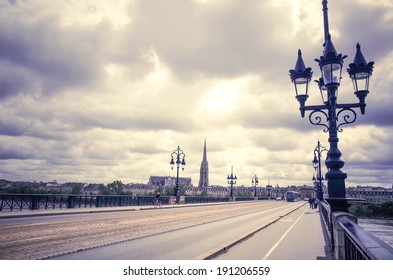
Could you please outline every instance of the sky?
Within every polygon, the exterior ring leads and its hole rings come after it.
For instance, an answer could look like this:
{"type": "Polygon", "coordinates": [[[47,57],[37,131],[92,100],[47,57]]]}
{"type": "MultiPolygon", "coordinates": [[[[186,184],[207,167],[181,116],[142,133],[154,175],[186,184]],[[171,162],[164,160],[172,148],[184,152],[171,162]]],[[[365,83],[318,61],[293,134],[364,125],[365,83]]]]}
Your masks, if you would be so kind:
{"type": "MultiPolygon", "coordinates": [[[[257,174],[260,186],[311,185],[313,152],[319,140],[324,147],[329,147],[328,134],[323,132],[323,127],[311,125],[307,114],[302,120],[289,73],[296,63],[298,49],[302,50],[304,62],[314,71],[313,80],[319,78],[320,71],[314,59],[321,57],[323,50],[323,18],[321,1],[311,0],[116,0],[0,0],[0,179],[12,180],[105,183],[120,180],[124,183],[147,183],[149,176],[177,175],[169,165],[171,153],[179,146],[186,156],[186,169],[180,172],[180,177],[190,177],[194,185],[198,186],[203,147],[206,138],[210,185],[227,186],[227,177],[232,168],[238,179],[236,185],[250,186],[252,177],[257,174]]],[[[328,4],[330,33],[337,52],[346,55],[338,103],[354,103],[358,101],[345,68],[354,60],[356,42],[360,42],[366,61],[375,61],[365,115],[358,114],[355,123],[342,127],[339,145],[345,165],[343,171],[347,173],[346,186],[366,185],[392,187],[393,177],[393,0],[329,0],[328,4]]],[[[311,83],[307,105],[318,105],[322,102],[316,83],[311,83]]],[[[327,171],[323,163],[322,173],[327,171]]]]}

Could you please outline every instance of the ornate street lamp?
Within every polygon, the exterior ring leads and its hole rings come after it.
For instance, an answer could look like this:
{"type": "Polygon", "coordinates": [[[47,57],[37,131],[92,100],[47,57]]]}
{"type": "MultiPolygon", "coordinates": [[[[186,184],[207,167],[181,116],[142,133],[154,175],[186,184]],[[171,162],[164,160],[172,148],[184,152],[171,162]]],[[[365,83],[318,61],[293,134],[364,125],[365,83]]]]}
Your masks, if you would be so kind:
{"type": "Polygon", "coordinates": [[[230,198],[232,202],[233,200],[233,185],[236,184],[237,177],[235,176],[237,175],[233,175],[233,166],[231,166],[231,174],[227,176],[227,180],[229,185],[230,185],[230,198]]]}
{"type": "Polygon", "coordinates": [[[313,179],[315,180],[317,189],[316,190],[316,196],[319,201],[323,200],[323,185],[322,183],[323,179],[321,171],[321,156],[324,151],[328,152],[328,150],[324,147],[320,145],[320,141],[319,140],[316,147],[314,150],[314,158],[312,162],[314,168],[317,173],[316,179],[313,175],[313,179]]]}
{"type": "Polygon", "coordinates": [[[312,179],[314,186],[314,194],[315,192],[314,196],[317,197],[317,180],[314,174],[312,178],[312,179]]]}
{"type": "Polygon", "coordinates": [[[255,175],[256,176],[252,177],[252,184],[254,188],[254,199],[258,198],[257,197],[257,189],[256,189],[259,182],[258,179],[259,178],[255,175]]]}
{"type": "Polygon", "coordinates": [[[309,83],[312,76],[312,72],[311,68],[305,66],[300,49],[298,52],[298,58],[294,69],[289,71],[291,79],[295,86],[296,97],[300,104],[299,109],[303,118],[305,115],[305,111],[311,111],[309,118],[310,123],[314,125],[319,125],[324,127],[324,131],[329,133],[329,142],[330,146],[325,163],[329,171],[325,174],[328,181],[328,196],[327,200],[331,206],[331,211],[348,211],[348,203],[345,194],[345,180],[348,175],[340,170],[345,165],[341,158],[341,153],[338,147],[339,138],[337,133],[342,131],[341,126],[355,122],[357,115],[353,108],[360,108],[361,113],[365,114],[365,99],[368,93],[369,79],[372,74],[374,62],[367,63],[360,49],[359,42],[356,46],[356,53],[353,63],[349,64],[348,73],[354,84],[354,93],[359,99],[359,103],[345,104],[341,104],[337,103],[338,91],[341,81],[341,76],[344,59],[348,56],[338,54],[332,42],[328,27],[327,0],[322,1],[323,8],[325,40],[323,54],[319,59],[315,59],[319,66],[321,73],[321,78],[316,81],[319,87],[322,99],[323,105],[305,106],[308,95],[309,83]]]}
{"type": "Polygon", "coordinates": [[[180,149],[180,146],[178,146],[178,148],[174,151],[173,152],[172,151],[170,164],[173,171],[176,162],[177,169],[176,182],[176,183],[174,191],[174,195],[176,198],[176,204],[179,204],[180,201],[179,196],[179,168],[181,164],[182,170],[184,170],[186,164],[185,160],[185,156],[184,152],[180,149]],[[174,155],[176,159],[176,161],[174,161],[174,160],[174,155]]]}

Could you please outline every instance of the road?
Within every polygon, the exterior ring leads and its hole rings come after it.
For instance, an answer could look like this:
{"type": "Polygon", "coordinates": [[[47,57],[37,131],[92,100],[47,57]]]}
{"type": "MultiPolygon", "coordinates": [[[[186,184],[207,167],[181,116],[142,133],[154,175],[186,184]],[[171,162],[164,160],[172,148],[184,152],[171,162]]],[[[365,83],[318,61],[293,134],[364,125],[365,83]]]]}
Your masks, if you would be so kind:
{"type": "Polygon", "coordinates": [[[299,207],[299,203],[292,203],[269,201],[252,202],[191,207],[165,208],[140,211],[84,214],[60,216],[8,219],[0,219],[0,259],[138,259],[188,259],[203,258],[221,246],[228,244],[273,221],[299,207]]]}
{"type": "Polygon", "coordinates": [[[277,203],[271,203],[264,206],[263,210],[259,209],[258,211],[218,220],[213,222],[205,223],[190,227],[144,238],[113,245],[62,256],[54,259],[82,259],[97,260],[104,259],[117,260],[132,259],[136,260],[140,259],[151,260],[180,260],[203,259],[229,245],[273,222],[277,221],[280,217],[292,212],[300,206],[299,204],[277,203]]]}

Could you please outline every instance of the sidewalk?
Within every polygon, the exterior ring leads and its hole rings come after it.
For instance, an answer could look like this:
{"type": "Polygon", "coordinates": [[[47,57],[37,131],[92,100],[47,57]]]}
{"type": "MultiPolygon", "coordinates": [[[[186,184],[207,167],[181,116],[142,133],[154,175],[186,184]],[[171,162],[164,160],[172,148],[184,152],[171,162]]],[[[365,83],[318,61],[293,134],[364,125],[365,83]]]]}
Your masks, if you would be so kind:
{"type": "Polygon", "coordinates": [[[321,222],[319,210],[309,208],[308,203],[302,206],[297,210],[283,217],[262,230],[254,234],[248,239],[215,258],[215,259],[220,260],[253,259],[272,260],[332,260],[332,255],[329,246],[329,242],[324,232],[321,222]]]}
{"type": "Polygon", "coordinates": [[[319,209],[311,209],[307,204],[303,210],[302,208],[303,213],[293,224],[290,229],[286,232],[273,252],[269,255],[268,259],[283,260],[333,260],[329,245],[329,241],[321,220],[319,209]]]}

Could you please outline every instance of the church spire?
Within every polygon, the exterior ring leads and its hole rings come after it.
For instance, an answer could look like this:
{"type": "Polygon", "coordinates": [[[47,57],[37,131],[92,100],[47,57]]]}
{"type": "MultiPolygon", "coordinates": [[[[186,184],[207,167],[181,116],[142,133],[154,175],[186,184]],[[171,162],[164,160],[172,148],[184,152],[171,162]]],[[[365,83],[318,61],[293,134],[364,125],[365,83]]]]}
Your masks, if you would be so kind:
{"type": "Polygon", "coordinates": [[[200,174],[199,187],[206,187],[209,185],[208,178],[208,165],[207,156],[206,143],[206,139],[205,137],[203,152],[203,157],[200,170],[200,174]]]}
{"type": "Polygon", "coordinates": [[[203,157],[203,161],[206,161],[207,163],[207,159],[206,144],[206,137],[204,143],[203,157]]]}

